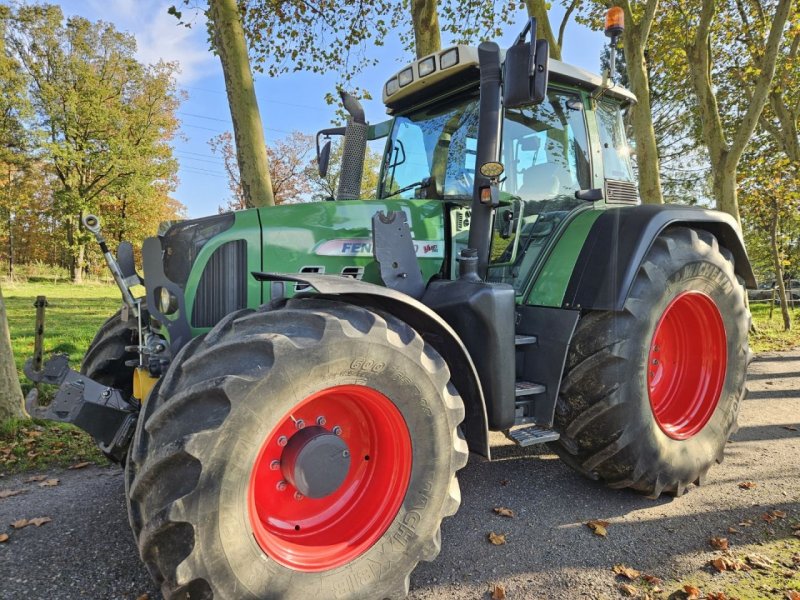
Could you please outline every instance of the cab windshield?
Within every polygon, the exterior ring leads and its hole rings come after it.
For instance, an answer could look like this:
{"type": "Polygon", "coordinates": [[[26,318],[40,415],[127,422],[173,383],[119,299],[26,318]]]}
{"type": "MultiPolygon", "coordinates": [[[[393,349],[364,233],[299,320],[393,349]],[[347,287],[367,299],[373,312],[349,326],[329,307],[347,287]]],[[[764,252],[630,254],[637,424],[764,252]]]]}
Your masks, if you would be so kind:
{"type": "MultiPolygon", "coordinates": [[[[519,291],[558,223],[573,209],[586,203],[575,198],[575,191],[591,188],[591,170],[583,103],[578,93],[551,91],[545,101],[539,105],[504,111],[501,158],[505,171],[501,184],[501,206],[496,212],[491,258],[490,280],[512,283],[519,291]]],[[[386,152],[380,191],[381,197],[438,199],[462,203],[471,201],[475,179],[478,123],[478,97],[474,96],[432,106],[395,119],[386,152]]],[[[466,244],[466,235],[456,234],[455,254],[466,244]]]]}

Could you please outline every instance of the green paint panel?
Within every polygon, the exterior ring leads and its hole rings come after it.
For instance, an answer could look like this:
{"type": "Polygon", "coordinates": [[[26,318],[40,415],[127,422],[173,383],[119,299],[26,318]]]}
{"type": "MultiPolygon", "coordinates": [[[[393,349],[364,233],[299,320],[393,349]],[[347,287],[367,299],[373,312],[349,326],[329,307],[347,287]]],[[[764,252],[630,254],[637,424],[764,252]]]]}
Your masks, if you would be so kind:
{"type": "MultiPolygon", "coordinates": [[[[259,209],[263,230],[263,271],[285,273],[318,272],[351,275],[372,283],[381,284],[378,264],[373,257],[371,225],[373,215],[378,211],[404,211],[411,228],[423,277],[426,282],[441,270],[444,258],[444,204],[438,201],[410,200],[356,200],[288,205],[259,209]]],[[[264,301],[269,300],[269,284],[264,284],[264,301]]],[[[288,285],[288,295],[294,291],[294,285],[288,285]]]]}
{"type": "Polygon", "coordinates": [[[525,304],[555,307],[561,307],[568,284],[583,245],[592,226],[598,217],[602,214],[603,210],[590,210],[580,214],[568,224],[567,228],[548,257],[525,304]]]}

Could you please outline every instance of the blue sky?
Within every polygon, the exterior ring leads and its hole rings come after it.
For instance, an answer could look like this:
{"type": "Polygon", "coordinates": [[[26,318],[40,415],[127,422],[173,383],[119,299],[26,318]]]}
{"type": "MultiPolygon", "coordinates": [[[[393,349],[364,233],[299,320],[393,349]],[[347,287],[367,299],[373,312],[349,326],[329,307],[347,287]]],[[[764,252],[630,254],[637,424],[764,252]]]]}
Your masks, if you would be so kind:
{"type": "MultiPolygon", "coordinates": [[[[191,30],[180,26],[166,11],[175,0],[63,0],[58,3],[66,15],[80,15],[90,19],[107,21],[137,37],[138,59],[151,64],[160,59],[179,62],[181,69],[178,83],[188,96],[178,112],[181,123],[180,134],[174,143],[175,155],[180,165],[178,187],[174,196],[186,206],[191,218],[215,213],[229,195],[221,159],[211,153],[207,140],[217,134],[232,128],[219,59],[208,52],[205,24],[199,17],[191,30]]],[[[334,109],[325,103],[324,95],[335,88],[336,76],[295,73],[272,79],[264,75],[256,76],[256,90],[268,143],[297,130],[310,134],[330,125],[334,109]]],[[[385,120],[385,110],[380,100],[382,85],[388,77],[413,58],[404,52],[397,38],[374,50],[374,55],[381,59],[381,65],[364,71],[354,83],[371,91],[375,99],[364,104],[370,123],[385,120]]],[[[571,22],[565,34],[564,60],[595,72],[599,71],[599,58],[605,39],[602,32],[594,32],[571,22]]],[[[519,24],[509,28],[498,42],[508,47],[524,23],[525,14],[519,11],[519,24]]],[[[556,28],[563,13],[561,6],[553,6],[551,18],[556,28]]]]}

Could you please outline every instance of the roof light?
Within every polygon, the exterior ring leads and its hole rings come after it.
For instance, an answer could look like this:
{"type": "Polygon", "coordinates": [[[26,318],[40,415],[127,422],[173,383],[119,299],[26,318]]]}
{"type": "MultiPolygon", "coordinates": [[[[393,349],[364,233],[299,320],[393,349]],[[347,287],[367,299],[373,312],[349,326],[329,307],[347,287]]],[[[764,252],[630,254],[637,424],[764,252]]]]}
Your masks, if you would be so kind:
{"type": "Polygon", "coordinates": [[[455,65],[459,62],[459,58],[458,47],[449,49],[440,55],[440,68],[445,69],[451,67],[455,65]]]}
{"type": "Polygon", "coordinates": [[[387,82],[385,87],[386,95],[390,96],[399,90],[399,86],[398,81],[396,77],[394,77],[387,82]]]}
{"type": "Polygon", "coordinates": [[[606,14],[605,23],[605,34],[607,37],[616,38],[622,34],[624,30],[624,11],[620,6],[610,7],[606,14]]]}
{"type": "Polygon", "coordinates": [[[410,66],[399,73],[397,78],[400,87],[403,87],[412,83],[413,79],[413,70],[410,66]]]}
{"type": "Polygon", "coordinates": [[[421,61],[418,65],[418,73],[420,77],[424,77],[434,72],[436,68],[436,64],[435,57],[431,56],[421,61]]]}

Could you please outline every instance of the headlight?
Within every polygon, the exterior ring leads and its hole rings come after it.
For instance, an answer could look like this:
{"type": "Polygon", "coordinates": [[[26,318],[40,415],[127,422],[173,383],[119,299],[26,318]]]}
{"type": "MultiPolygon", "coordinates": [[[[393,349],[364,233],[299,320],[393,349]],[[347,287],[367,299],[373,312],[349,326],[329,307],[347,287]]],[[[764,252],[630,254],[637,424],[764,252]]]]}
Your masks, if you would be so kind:
{"type": "Polygon", "coordinates": [[[177,311],[178,307],[178,300],[169,290],[164,287],[161,287],[159,295],[158,308],[161,313],[165,315],[170,315],[177,311]]]}
{"type": "Polygon", "coordinates": [[[396,77],[391,79],[387,82],[385,90],[386,90],[386,95],[389,96],[393,94],[399,90],[399,85],[396,77]]]}
{"type": "Polygon", "coordinates": [[[413,70],[410,66],[409,68],[405,69],[399,73],[398,78],[399,87],[403,87],[413,82],[413,70]]]}
{"type": "Polygon", "coordinates": [[[420,62],[418,66],[418,72],[420,77],[424,77],[434,72],[436,67],[435,57],[432,56],[420,62]]]}
{"type": "Polygon", "coordinates": [[[446,51],[440,55],[440,65],[441,69],[445,69],[453,66],[457,64],[459,61],[458,47],[446,51]]]}

